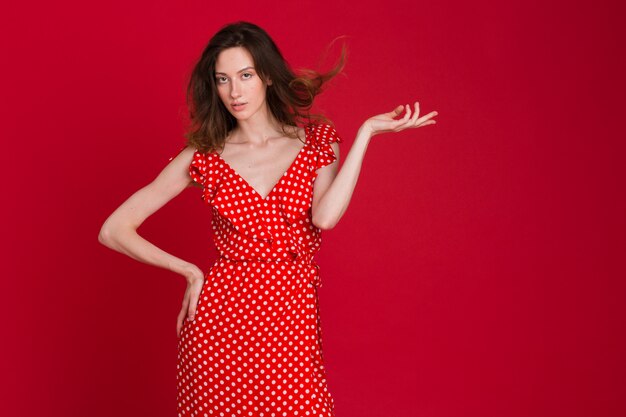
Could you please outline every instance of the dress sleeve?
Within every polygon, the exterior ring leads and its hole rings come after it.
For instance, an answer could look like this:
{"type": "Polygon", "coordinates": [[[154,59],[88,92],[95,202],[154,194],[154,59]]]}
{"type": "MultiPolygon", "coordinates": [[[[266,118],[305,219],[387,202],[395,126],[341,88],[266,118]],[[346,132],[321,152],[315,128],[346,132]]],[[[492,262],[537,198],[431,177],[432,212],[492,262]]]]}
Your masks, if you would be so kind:
{"type": "MultiPolygon", "coordinates": [[[[200,153],[197,149],[194,152],[192,161],[189,167],[189,174],[192,180],[198,184],[203,186],[206,184],[207,172],[207,162],[204,154],[200,153]]],[[[168,159],[171,161],[181,153],[186,147],[186,144],[172,156],[168,159]]]]}
{"type": "Polygon", "coordinates": [[[337,158],[331,145],[333,143],[340,143],[344,141],[337,133],[334,127],[328,124],[323,124],[318,126],[316,133],[316,144],[317,152],[314,170],[316,171],[321,168],[330,164],[337,160],[337,158]]]}
{"type": "Polygon", "coordinates": [[[204,187],[206,185],[208,176],[207,173],[207,169],[208,167],[206,155],[201,153],[196,150],[193,157],[192,161],[189,167],[189,173],[193,181],[200,185],[204,187]]]}

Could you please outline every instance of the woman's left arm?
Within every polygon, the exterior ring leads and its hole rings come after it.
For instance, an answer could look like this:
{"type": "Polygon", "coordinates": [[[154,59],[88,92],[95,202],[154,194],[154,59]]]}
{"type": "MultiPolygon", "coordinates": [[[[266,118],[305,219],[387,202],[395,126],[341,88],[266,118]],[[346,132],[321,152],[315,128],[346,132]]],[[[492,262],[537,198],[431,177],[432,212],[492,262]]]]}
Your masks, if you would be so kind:
{"type": "Polygon", "coordinates": [[[339,153],[339,147],[338,143],[331,144],[337,160],[319,170],[314,186],[314,192],[312,206],[312,220],[314,225],[322,230],[332,229],[342,217],[348,207],[360,173],[362,164],[369,142],[374,135],[390,132],[398,132],[410,128],[415,128],[437,123],[432,118],[439,113],[434,111],[419,118],[419,103],[415,101],[415,111],[412,115],[410,105],[404,106],[400,105],[390,112],[371,117],[364,122],[359,129],[355,140],[341,168],[338,173],[339,153]],[[393,119],[402,113],[406,109],[405,116],[399,119],[393,119]]]}

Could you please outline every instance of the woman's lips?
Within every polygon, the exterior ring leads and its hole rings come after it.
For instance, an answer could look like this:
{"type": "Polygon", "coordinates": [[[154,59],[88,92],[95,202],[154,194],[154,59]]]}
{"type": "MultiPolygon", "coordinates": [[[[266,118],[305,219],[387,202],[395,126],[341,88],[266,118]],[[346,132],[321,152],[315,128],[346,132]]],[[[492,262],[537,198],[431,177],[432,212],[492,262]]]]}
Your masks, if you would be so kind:
{"type": "Polygon", "coordinates": [[[240,103],[238,104],[232,104],[231,107],[232,107],[234,111],[239,111],[243,110],[243,109],[247,103],[240,103]]]}

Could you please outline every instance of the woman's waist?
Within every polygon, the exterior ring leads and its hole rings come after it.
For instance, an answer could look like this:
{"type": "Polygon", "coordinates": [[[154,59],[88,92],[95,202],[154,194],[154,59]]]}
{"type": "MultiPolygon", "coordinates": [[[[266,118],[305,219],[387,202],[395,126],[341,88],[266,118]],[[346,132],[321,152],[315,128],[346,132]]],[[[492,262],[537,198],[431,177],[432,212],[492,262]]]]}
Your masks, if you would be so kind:
{"type": "Polygon", "coordinates": [[[236,257],[226,254],[219,255],[207,275],[214,276],[222,275],[226,277],[232,277],[236,275],[242,276],[246,276],[250,273],[264,275],[280,276],[286,274],[305,278],[310,284],[316,287],[321,285],[319,270],[319,265],[312,259],[312,255],[308,254],[300,254],[290,253],[288,254],[282,254],[278,257],[253,257],[249,256],[241,257],[236,257]]]}
{"type": "Polygon", "coordinates": [[[318,251],[320,247],[320,242],[316,240],[311,240],[302,238],[297,239],[286,236],[278,239],[273,238],[266,240],[249,240],[239,234],[232,235],[215,235],[214,238],[215,247],[219,256],[227,260],[238,261],[277,262],[286,261],[290,261],[296,258],[311,260],[318,251]]]}
{"type": "Polygon", "coordinates": [[[304,253],[298,253],[286,252],[277,256],[254,256],[246,255],[240,256],[229,254],[224,254],[218,255],[216,262],[237,263],[279,263],[283,262],[287,263],[310,264],[315,264],[312,254],[304,253]]]}

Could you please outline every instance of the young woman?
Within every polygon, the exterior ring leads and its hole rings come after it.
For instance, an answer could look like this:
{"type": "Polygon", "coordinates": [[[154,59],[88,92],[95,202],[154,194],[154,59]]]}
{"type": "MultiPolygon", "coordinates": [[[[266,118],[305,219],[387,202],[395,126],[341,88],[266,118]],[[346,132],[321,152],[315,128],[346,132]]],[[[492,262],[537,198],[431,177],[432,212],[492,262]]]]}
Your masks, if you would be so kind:
{"type": "Polygon", "coordinates": [[[131,196],[104,222],[98,239],[105,245],[140,261],[168,269],[185,277],[187,286],[177,324],[178,346],[177,384],[179,416],[334,416],[333,398],[328,391],[324,368],[317,290],[321,283],[314,257],[320,246],[321,231],[334,227],[348,207],[369,141],[374,135],[434,124],[437,111],[420,117],[418,103],[369,118],[362,125],[342,167],[338,169],[340,135],[325,118],[307,112],[324,83],[343,69],[345,50],[336,68],[326,74],[309,71],[305,76],[296,77],[267,33],[256,25],[240,22],[223,27],[210,41],[193,71],[188,89],[192,124],[186,143],[154,181],[131,196]],[[220,256],[206,274],[194,265],[165,252],[139,236],[136,231],[143,221],[192,184],[202,187],[202,198],[212,211],[213,240],[220,256]]]}

